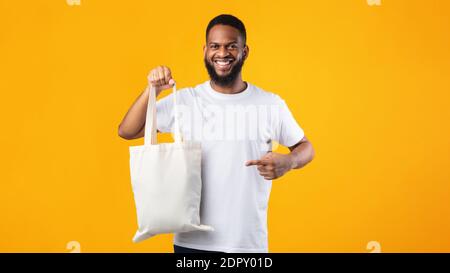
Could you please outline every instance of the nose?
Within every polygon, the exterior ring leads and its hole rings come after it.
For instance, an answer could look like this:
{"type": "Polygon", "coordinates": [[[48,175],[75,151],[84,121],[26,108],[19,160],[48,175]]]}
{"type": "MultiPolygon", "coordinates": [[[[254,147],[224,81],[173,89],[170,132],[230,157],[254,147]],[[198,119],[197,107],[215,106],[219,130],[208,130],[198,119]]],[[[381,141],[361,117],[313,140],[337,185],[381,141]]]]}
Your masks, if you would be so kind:
{"type": "Polygon", "coordinates": [[[229,53],[227,48],[225,47],[227,46],[221,46],[219,49],[219,50],[217,54],[218,56],[223,58],[224,57],[225,57],[229,56],[229,53]]]}

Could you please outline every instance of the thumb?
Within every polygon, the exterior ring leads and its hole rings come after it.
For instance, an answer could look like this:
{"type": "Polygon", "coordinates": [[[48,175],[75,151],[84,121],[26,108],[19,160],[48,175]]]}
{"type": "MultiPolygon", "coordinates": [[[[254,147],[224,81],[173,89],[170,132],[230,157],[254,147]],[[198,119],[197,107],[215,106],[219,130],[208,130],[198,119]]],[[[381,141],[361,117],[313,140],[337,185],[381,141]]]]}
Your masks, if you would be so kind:
{"type": "Polygon", "coordinates": [[[272,155],[272,151],[268,151],[261,159],[261,160],[266,159],[272,157],[273,153],[272,155]]]}
{"type": "Polygon", "coordinates": [[[175,81],[172,79],[170,79],[168,83],[168,84],[163,85],[158,87],[158,88],[160,91],[165,90],[172,88],[175,84],[175,81]]]}

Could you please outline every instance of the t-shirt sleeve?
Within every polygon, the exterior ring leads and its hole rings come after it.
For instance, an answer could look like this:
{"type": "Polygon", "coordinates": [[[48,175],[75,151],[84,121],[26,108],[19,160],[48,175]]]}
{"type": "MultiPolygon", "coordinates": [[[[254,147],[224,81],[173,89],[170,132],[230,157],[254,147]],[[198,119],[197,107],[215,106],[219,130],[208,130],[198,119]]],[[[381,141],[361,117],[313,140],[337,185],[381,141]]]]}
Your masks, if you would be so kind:
{"type": "Polygon", "coordinates": [[[174,119],[173,118],[173,95],[171,92],[170,94],[156,101],[156,120],[158,132],[159,131],[163,133],[167,133],[171,132],[171,130],[173,123],[174,119]]]}
{"type": "Polygon", "coordinates": [[[285,101],[277,95],[278,101],[278,117],[274,120],[276,120],[275,124],[275,140],[285,147],[290,147],[298,143],[304,136],[304,132],[292,114],[285,101]]]}

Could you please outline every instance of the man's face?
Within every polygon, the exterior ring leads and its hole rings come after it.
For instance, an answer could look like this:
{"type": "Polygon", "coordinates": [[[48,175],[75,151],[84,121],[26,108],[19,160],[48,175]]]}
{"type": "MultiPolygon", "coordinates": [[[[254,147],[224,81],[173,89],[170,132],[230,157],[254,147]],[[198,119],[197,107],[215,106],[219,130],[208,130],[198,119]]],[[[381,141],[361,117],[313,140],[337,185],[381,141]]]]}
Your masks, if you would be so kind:
{"type": "Polygon", "coordinates": [[[223,86],[228,86],[233,83],[241,71],[244,62],[248,55],[248,48],[244,43],[243,39],[239,31],[233,27],[225,25],[216,25],[211,28],[207,39],[207,43],[204,47],[204,59],[205,65],[212,80],[217,84],[223,86]]]}

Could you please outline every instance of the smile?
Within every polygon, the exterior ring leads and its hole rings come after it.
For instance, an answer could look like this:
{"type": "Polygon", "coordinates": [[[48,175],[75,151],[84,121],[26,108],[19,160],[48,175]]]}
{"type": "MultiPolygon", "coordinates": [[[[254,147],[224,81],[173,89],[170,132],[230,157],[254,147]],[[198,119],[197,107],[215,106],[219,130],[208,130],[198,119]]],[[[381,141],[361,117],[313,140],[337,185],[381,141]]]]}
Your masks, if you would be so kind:
{"type": "Polygon", "coordinates": [[[215,60],[214,62],[218,68],[222,70],[226,70],[230,68],[233,61],[232,59],[226,59],[224,60],[215,60]]]}

